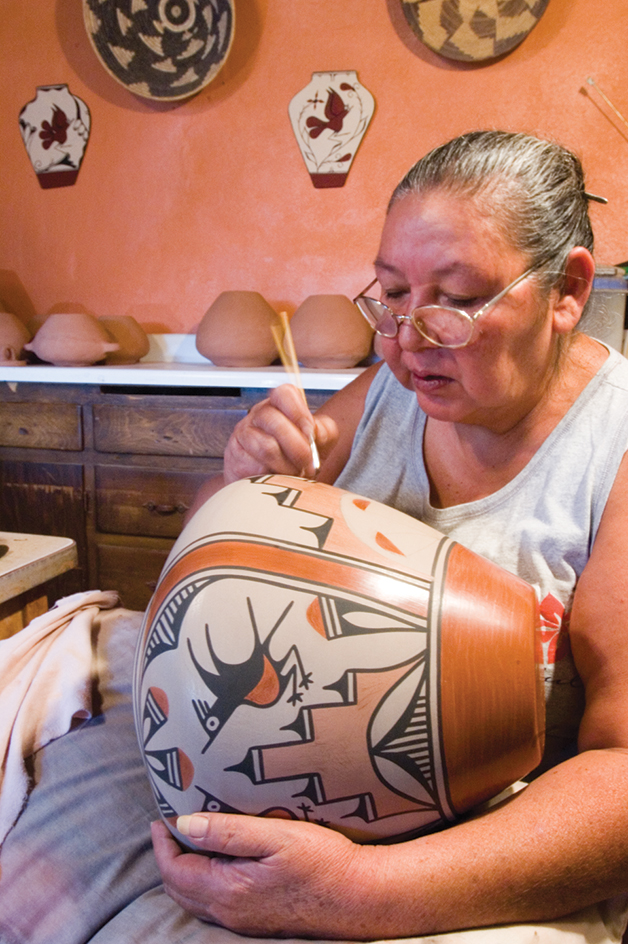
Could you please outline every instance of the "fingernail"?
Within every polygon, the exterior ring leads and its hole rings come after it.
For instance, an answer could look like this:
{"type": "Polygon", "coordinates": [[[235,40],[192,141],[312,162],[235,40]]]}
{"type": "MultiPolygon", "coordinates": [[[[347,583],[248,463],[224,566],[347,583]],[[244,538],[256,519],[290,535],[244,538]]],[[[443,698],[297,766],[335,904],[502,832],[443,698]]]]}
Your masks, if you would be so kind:
{"type": "Polygon", "coordinates": [[[182,815],[177,818],[176,827],[179,832],[184,836],[188,836],[193,839],[201,839],[205,837],[207,830],[207,819],[203,816],[196,813],[191,815],[182,815]]]}

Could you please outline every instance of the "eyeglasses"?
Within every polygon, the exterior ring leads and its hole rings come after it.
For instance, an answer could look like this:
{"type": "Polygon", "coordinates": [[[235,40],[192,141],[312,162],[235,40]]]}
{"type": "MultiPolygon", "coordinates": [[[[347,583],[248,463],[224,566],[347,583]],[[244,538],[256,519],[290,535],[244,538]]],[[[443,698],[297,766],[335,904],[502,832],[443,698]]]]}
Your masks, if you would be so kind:
{"type": "Polygon", "coordinates": [[[473,314],[451,307],[432,305],[416,307],[409,315],[397,314],[385,304],[364,294],[378,281],[376,277],[353,301],[361,313],[377,334],[389,338],[397,336],[400,325],[404,322],[411,323],[422,336],[436,346],[446,348],[461,348],[467,346],[471,341],[477,320],[543,264],[538,263],[528,269],[473,314]]]}

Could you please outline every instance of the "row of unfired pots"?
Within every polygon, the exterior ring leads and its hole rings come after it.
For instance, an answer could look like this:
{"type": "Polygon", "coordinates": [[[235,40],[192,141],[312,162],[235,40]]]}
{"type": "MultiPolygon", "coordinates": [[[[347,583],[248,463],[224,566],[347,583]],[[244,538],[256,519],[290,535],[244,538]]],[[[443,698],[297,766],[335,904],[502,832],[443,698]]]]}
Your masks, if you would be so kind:
{"type": "MultiPolygon", "coordinates": [[[[14,314],[0,311],[0,365],[25,365],[24,352],[31,352],[41,361],[59,366],[84,366],[104,361],[109,364],[134,364],[149,352],[149,340],[141,325],[131,316],[96,317],[82,312],[54,313],[25,324],[14,314]]],[[[215,365],[223,367],[260,367],[272,364],[279,357],[271,327],[278,322],[278,315],[261,294],[251,291],[225,291],[216,298],[200,322],[195,338],[198,351],[215,365]]],[[[298,360],[305,368],[340,369],[352,367],[364,360],[371,351],[373,332],[353,303],[344,295],[311,295],[297,308],[290,323],[298,360]]]]}

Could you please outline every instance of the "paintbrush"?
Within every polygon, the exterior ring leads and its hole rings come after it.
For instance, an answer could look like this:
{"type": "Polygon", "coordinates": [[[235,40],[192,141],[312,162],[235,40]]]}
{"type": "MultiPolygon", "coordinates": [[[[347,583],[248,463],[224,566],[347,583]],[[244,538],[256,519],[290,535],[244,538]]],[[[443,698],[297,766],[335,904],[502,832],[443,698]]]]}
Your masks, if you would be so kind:
{"type": "MultiPolygon", "coordinates": [[[[291,377],[293,385],[298,389],[306,406],[308,406],[305,392],[302,381],[290,325],[287,313],[283,311],[279,313],[280,324],[272,324],[272,332],[282,364],[291,377]]],[[[309,439],[315,473],[320,470],[320,460],[313,431],[309,439]]]]}

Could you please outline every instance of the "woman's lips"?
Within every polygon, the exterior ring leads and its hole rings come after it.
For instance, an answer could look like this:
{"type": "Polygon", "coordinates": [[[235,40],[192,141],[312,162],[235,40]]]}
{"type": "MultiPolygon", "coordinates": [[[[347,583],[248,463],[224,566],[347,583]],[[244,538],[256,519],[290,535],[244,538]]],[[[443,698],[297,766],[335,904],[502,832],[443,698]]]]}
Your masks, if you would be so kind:
{"type": "Polygon", "coordinates": [[[418,372],[414,371],[411,373],[413,385],[418,392],[435,392],[453,383],[453,378],[441,374],[426,372],[418,372]]]}

